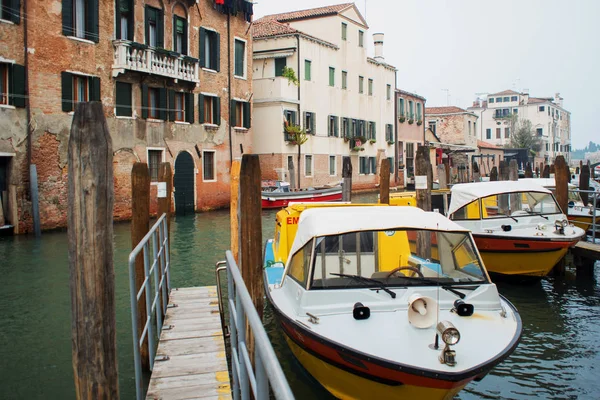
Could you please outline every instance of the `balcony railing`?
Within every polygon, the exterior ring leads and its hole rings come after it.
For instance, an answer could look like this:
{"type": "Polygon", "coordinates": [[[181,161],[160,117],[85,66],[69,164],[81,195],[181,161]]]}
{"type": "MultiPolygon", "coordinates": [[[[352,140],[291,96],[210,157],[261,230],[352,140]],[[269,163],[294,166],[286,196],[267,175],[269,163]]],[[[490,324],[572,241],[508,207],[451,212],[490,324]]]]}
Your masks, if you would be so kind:
{"type": "Polygon", "coordinates": [[[199,82],[199,68],[197,59],[160,49],[151,48],[145,45],[125,40],[113,40],[114,48],[113,78],[128,70],[158,75],[175,79],[179,79],[192,82],[199,82]]]}

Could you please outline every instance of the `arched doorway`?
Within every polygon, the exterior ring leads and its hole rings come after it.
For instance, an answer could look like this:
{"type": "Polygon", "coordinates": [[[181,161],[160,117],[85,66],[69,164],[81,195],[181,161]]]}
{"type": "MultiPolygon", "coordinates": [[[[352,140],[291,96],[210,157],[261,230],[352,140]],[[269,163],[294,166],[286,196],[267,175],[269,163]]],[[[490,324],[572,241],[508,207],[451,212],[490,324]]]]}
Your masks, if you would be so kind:
{"type": "Polygon", "coordinates": [[[195,177],[194,170],[194,162],[192,157],[188,152],[182,151],[177,157],[175,163],[174,188],[175,206],[176,215],[184,215],[194,213],[194,181],[195,177]]]}

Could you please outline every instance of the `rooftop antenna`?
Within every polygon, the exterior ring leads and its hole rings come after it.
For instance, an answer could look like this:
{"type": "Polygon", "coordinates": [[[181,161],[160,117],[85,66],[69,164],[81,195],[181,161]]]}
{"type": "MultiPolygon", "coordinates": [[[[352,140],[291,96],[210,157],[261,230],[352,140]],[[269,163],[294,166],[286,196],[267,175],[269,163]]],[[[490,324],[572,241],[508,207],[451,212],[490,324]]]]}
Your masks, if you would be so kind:
{"type": "Polygon", "coordinates": [[[449,89],[441,89],[441,90],[446,92],[447,100],[447,106],[451,105],[450,104],[450,93],[449,89]]]}

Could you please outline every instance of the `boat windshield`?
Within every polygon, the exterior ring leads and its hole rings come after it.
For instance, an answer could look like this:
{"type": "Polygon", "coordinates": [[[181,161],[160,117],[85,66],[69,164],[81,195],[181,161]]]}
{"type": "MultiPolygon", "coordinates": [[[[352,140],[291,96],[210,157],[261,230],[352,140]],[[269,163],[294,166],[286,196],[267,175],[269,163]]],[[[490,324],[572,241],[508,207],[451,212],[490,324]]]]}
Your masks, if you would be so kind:
{"type": "Polygon", "coordinates": [[[487,282],[487,277],[470,235],[465,232],[455,232],[403,229],[382,231],[362,231],[314,238],[292,257],[288,274],[295,280],[304,285],[310,276],[309,289],[356,288],[390,286],[395,287],[419,285],[455,285],[487,282]]]}
{"type": "Polygon", "coordinates": [[[514,193],[506,193],[489,196],[481,199],[476,200],[457,210],[450,218],[454,220],[469,220],[514,217],[536,215],[559,214],[561,211],[553,195],[548,193],[534,192],[516,192],[514,193]]]}

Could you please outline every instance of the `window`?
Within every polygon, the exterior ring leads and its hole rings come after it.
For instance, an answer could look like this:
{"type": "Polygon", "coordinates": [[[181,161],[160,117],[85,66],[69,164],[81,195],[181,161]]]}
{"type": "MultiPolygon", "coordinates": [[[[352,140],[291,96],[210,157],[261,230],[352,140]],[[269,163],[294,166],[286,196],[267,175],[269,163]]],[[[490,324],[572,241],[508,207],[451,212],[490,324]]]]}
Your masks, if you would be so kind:
{"type": "Polygon", "coordinates": [[[364,93],[363,85],[364,81],[364,77],[360,76],[359,77],[359,93],[364,93]]]}
{"type": "Polygon", "coordinates": [[[116,39],[128,40],[133,41],[134,11],[133,0],[117,0],[116,21],[116,39]]]}
{"type": "Polygon", "coordinates": [[[468,131],[469,137],[472,133],[471,124],[471,121],[468,121],[468,131]]]}
{"type": "Polygon", "coordinates": [[[199,94],[199,122],[202,123],[209,124],[220,125],[221,120],[220,107],[220,97],[214,96],[199,94]]]}
{"type": "Polygon", "coordinates": [[[368,95],[371,96],[373,95],[373,79],[368,79],[368,95]]]}
{"type": "Polygon", "coordinates": [[[368,157],[359,157],[359,174],[365,175],[363,174],[368,174],[368,157]]]}
{"type": "Polygon", "coordinates": [[[0,104],[8,105],[12,105],[16,107],[25,107],[25,70],[24,66],[16,64],[0,63],[0,104]]]}
{"type": "Polygon", "coordinates": [[[375,140],[376,140],[376,124],[374,121],[370,121],[369,123],[368,130],[368,139],[375,140]]]}
{"type": "Polygon", "coordinates": [[[414,105],[413,101],[409,101],[409,117],[410,119],[414,119],[414,105]]]}
{"type": "Polygon", "coordinates": [[[146,37],[145,44],[152,47],[164,48],[164,30],[163,13],[162,9],[159,9],[146,5],[145,12],[145,35],[146,37]]]}
{"type": "Polygon", "coordinates": [[[243,101],[231,100],[231,126],[239,128],[244,128],[249,129],[251,126],[251,110],[249,102],[243,101]]]}
{"type": "Polygon", "coordinates": [[[330,154],[329,159],[329,175],[331,176],[335,176],[336,174],[336,156],[331,156],[330,154]]]}
{"type": "Polygon", "coordinates": [[[386,98],[387,100],[391,100],[391,85],[387,84],[389,85],[386,85],[386,98]]]}
{"type": "Polygon", "coordinates": [[[490,104],[493,103],[494,103],[494,98],[489,98],[488,101],[490,104]]]}
{"type": "Polygon", "coordinates": [[[403,98],[400,98],[398,102],[398,114],[400,117],[404,117],[405,115],[405,102],[403,98]]]}
{"type": "Polygon", "coordinates": [[[543,136],[543,128],[537,128],[536,130],[538,138],[539,137],[543,136]]]}
{"type": "Polygon", "coordinates": [[[369,170],[370,174],[376,174],[377,172],[377,170],[376,157],[369,157],[369,170]]]}
{"type": "Polygon", "coordinates": [[[501,139],[501,128],[496,128],[496,139],[501,139]]]}
{"type": "Polygon", "coordinates": [[[305,79],[306,81],[310,81],[311,79],[311,61],[309,60],[305,60],[305,79]]]}
{"type": "Polygon", "coordinates": [[[179,122],[183,122],[185,117],[185,113],[186,111],[184,103],[184,94],[182,93],[174,93],[174,104],[171,106],[174,106],[174,120],[179,122]]]}
{"type": "Polygon", "coordinates": [[[74,111],[74,103],[89,101],[100,101],[100,78],[87,76],[77,75],[66,72],[61,72],[62,90],[62,110],[66,112],[74,111]]]}
{"type": "Polygon", "coordinates": [[[215,160],[216,162],[215,155],[215,151],[203,151],[202,155],[203,161],[203,181],[215,181],[216,179],[215,173],[216,169],[215,160]]]}
{"type": "Polygon", "coordinates": [[[510,136],[510,129],[509,127],[505,127],[505,138],[509,138],[510,136]]]}
{"type": "Polygon", "coordinates": [[[502,116],[504,117],[508,117],[510,114],[510,110],[506,108],[504,109],[502,109],[502,116]]]}
{"type": "Polygon", "coordinates": [[[358,46],[360,47],[364,47],[364,32],[361,30],[359,30],[358,33],[358,46]]]}
{"type": "Polygon", "coordinates": [[[518,97],[516,96],[512,96],[511,99],[512,102],[514,102],[518,101],[518,97]]]}
{"type": "Polygon", "coordinates": [[[332,88],[335,84],[335,68],[331,67],[329,67],[329,86],[332,86],[332,88]]]}
{"type": "Polygon", "coordinates": [[[220,71],[220,33],[200,27],[199,32],[200,32],[199,37],[199,58],[200,66],[209,69],[216,71],[220,71]]]}
{"type": "Polygon", "coordinates": [[[428,122],[429,129],[435,134],[436,134],[437,121],[433,120],[432,120],[428,122]]]}
{"type": "Polygon", "coordinates": [[[305,177],[312,177],[312,172],[313,168],[312,161],[312,155],[305,155],[305,177]]]}
{"type": "Polygon", "coordinates": [[[514,108],[513,110],[513,114],[518,114],[518,108],[514,108]]]}
{"type": "Polygon", "coordinates": [[[550,151],[549,150],[549,143],[546,143],[545,148],[546,146],[546,152],[550,151]]]}
{"type": "Polygon", "coordinates": [[[98,18],[99,4],[98,0],[62,0],[62,18],[63,34],[67,36],[72,36],[93,41],[97,43],[99,42],[98,18]]]}
{"type": "Polygon", "coordinates": [[[496,99],[496,103],[501,103],[502,101],[502,97],[497,97],[496,99]]]}
{"type": "Polygon", "coordinates": [[[341,30],[342,40],[347,40],[347,24],[343,22],[342,21],[341,30]]]}
{"type": "Polygon", "coordinates": [[[331,115],[330,115],[328,119],[328,136],[340,137],[339,136],[339,117],[331,115]]]}
{"type": "Polygon", "coordinates": [[[173,50],[186,56],[188,52],[187,47],[187,20],[178,16],[173,16],[173,50]]]}
{"type": "Polygon", "coordinates": [[[476,135],[477,133],[476,122],[473,122],[473,134],[476,135]]]}
{"type": "Polygon", "coordinates": [[[391,124],[386,124],[386,140],[388,143],[392,143],[394,142],[393,125],[391,124]]]}
{"type": "Polygon", "coordinates": [[[342,89],[347,89],[347,71],[342,71],[342,89]]]}
{"type": "Polygon", "coordinates": [[[289,276],[303,287],[305,287],[308,280],[308,274],[311,264],[311,259],[313,244],[313,240],[310,240],[304,247],[294,254],[290,263],[289,272],[289,276]]]}
{"type": "Polygon", "coordinates": [[[414,147],[414,143],[406,143],[406,164],[407,176],[409,177],[413,177],[414,175],[414,153],[415,155],[414,147]]]}
{"type": "Polygon", "coordinates": [[[234,47],[235,55],[234,76],[241,77],[245,77],[246,70],[245,65],[246,54],[245,42],[236,38],[234,47]]]}
{"type": "Polygon", "coordinates": [[[148,163],[150,178],[152,182],[158,181],[160,163],[164,161],[163,159],[164,155],[164,150],[160,149],[148,149],[148,163]]]}
{"type": "Polygon", "coordinates": [[[120,82],[116,82],[116,88],[115,86],[116,96],[116,101],[115,112],[117,116],[123,116],[132,117],[132,86],[130,83],[120,82]]]}
{"type": "Polygon", "coordinates": [[[194,95],[191,93],[177,92],[173,90],[168,90],[169,102],[169,114],[168,116],[170,121],[194,123],[194,95]]]}
{"type": "Polygon", "coordinates": [[[417,103],[416,105],[417,111],[417,120],[421,120],[422,117],[421,112],[421,103],[417,103]]]}
{"type": "Polygon", "coordinates": [[[486,130],[486,139],[491,139],[491,129],[489,128],[487,129],[486,130]]]}
{"type": "Polygon", "coordinates": [[[315,126],[316,115],[312,112],[304,112],[304,127],[307,133],[310,134],[315,135],[316,131],[315,126]]]}
{"type": "Polygon", "coordinates": [[[279,58],[276,58],[274,63],[275,65],[275,76],[278,77],[283,76],[284,69],[286,66],[286,62],[287,58],[283,57],[279,58]]]}
{"type": "Polygon", "coordinates": [[[510,97],[503,97],[503,102],[509,102],[510,101],[510,97]]]}
{"type": "Polygon", "coordinates": [[[347,118],[342,118],[342,137],[345,138],[350,138],[350,134],[349,119],[347,118]]]}
{"type": "MultiPolygon", "coordinates": [[[[284,117],[287,124],[288,125],[296,125],[296,111],[290,110],[284,110],[284,117]]],[[[284,128],[284,140],[289,142],[290,138],[284,128]]]]}

